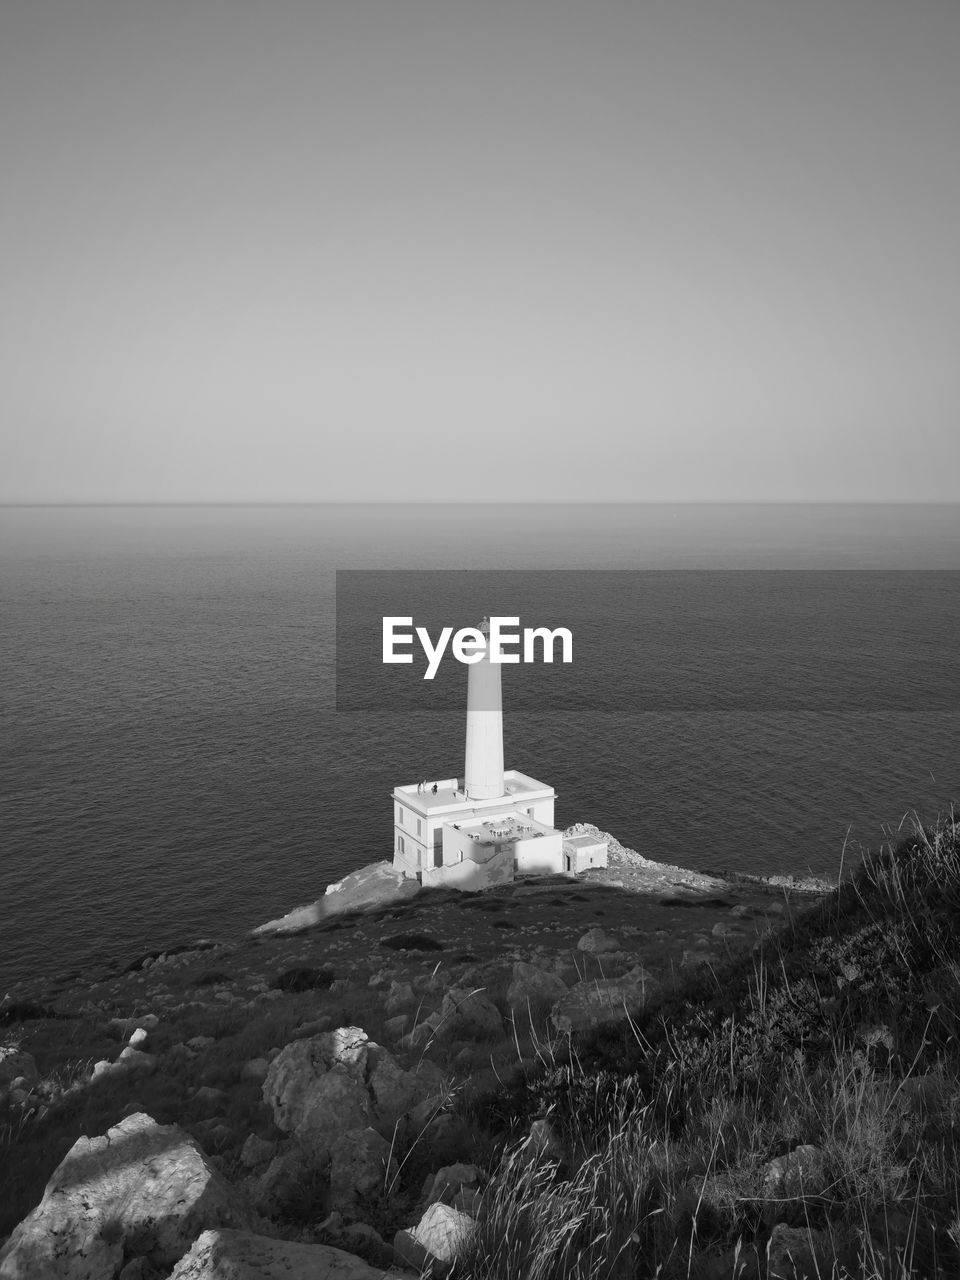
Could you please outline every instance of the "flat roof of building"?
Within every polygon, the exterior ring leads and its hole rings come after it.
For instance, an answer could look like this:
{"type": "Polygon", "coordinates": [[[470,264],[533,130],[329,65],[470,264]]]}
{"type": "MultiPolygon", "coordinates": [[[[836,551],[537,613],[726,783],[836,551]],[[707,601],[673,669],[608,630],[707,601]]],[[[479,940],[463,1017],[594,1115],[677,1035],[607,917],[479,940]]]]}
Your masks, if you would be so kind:
{"type": "Polygon", "coordinates": [[[582,848],[600,845],[606,845],[607,842],[598,837],[583,834],[564,838],[564,843],[582,848]]]}
{"type": "Polygon", "coordinates": [[[460,822],[456,824],[459,830],[484,845],[531,838],[556,833],[555,829],[527,815],[521,815],[511,812],[491,815],[489,818],[460,822]]]}
{"type": "Polygon", "coordinates": [[[461,809],[467,804],[486,807],[500,803],[504,800],[520,801],[536,797],[545,798],[555,795],[554,789],[548,785],[516,770],[504,771],[504,795],[486,800],[473,798],[469,801],[464,791],[458,789],[458,779],[428,779],[425,788],[419,792],[417,783],[402,785],[394,789],[393,796],[420,814],[425,815],[447,809],[461,809]],[[433,785],[437,785],[437,793],[432,792],[433,785]]]}

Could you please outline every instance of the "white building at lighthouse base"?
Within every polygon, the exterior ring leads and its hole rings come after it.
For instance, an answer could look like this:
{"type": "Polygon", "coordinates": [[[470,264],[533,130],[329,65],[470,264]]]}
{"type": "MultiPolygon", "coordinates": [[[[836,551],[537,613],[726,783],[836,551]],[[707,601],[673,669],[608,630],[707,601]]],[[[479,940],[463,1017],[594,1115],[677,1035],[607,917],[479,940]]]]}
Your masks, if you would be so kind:
{"type": "Polygon", "coordinates": [[[401,786],[394,790],[394,867],[428,885],[446,884],[471,890],[513,879],[514,874],[553,873],[565,870],[561,832],[553,828],[555,789],[518,771],[508,770],[503,773],[504,795],[486,799],[468,798],[459,779],[446,779],[423,787],[416,784],[401,786]]]}

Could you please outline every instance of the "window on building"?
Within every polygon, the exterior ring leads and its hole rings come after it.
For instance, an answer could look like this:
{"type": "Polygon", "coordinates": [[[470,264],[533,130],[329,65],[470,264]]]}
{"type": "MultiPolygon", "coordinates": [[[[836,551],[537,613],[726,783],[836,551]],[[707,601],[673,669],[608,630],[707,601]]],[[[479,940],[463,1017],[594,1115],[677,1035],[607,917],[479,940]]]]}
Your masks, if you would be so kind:
{"type": "Polygon", "coordinates": [[[398,825],[404,825],[404,810],[402,806],[398,806],[398,825]]]}
{"type": "Polygon", "coordinates": [[[398,849],[401,854],[405,852],[405,845],[403,836],[398,836],[398,849]]]}
{"type": "Polygon", "coordinates": [[[434,851],[434,866],[439,869],[443,864],[443,859],[442,848],[436,848],[434,851]]]}
{"type": "Polygon", "coordinates": [[[534,809],[533,807],[529,807],[526,811],[528,816],[533,817],[534,815],[534,809]]]}
{"type": "Polygon", "coordinates": [[[422,822],[420,818],[417,818],[416,823],[417,837],[421,836],[422,832],[422,822]]]}

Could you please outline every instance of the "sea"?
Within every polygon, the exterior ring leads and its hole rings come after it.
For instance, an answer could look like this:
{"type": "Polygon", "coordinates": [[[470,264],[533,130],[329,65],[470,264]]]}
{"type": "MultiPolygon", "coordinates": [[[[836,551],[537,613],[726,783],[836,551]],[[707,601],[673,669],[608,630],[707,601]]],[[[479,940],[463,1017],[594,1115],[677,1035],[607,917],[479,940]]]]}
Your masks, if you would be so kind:
{"type": "Polygon", "coordinates": [[[572,623],[573,663],[537,684],[534,669],[503,667],[505,763],[557,788],[556,825],[590,821],[649,858],[706,871],[835,876],[857,864],[863,851],[952,809],[960,786],[960,505],[599,505],[531,504],[0,507],[0,996],[23,980],[105,972],[142,954],[206,937],[226,940],[315,898],[343,874],[392,855],[392,787],[462,774],[466,667],[448,660],[434,685],[416,668],[384,667],[377,629],[337,629],[348,587],[369,586],[367,606],[395,609],[438,630],[447,600],[457,602],[454,628],[506,607],[531,625],[572,623]]]}

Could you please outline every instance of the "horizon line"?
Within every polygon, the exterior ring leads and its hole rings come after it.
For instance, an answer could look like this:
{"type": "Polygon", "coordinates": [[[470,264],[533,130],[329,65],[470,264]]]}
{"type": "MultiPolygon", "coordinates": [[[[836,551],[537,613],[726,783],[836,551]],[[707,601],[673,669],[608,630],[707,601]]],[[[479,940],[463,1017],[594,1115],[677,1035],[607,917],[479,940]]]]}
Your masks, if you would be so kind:
{"type": "Polygon", "coordinates": [[[640,506],[660,507],[675,506],[725,507],[744,506],[787,507],[791,506],[874,507],[886,506],[945,507],[960,507],[960,500],[903,498],[873,499],[794,498],[788,499],[631,499],[565,498],[541,500],[507,499],[492,501],[481,499],[463,499],[451,500],[429,499],[404,501],[364,498],[351,499],[275,500],[188,500],[166,499],[143,500],[133,499],[98,500],[19,500],[0,501],[0,508],[118,508],[141,507],[344,507],[359,506],[396,507],[501,507],[505,506],[528,507],[593,506],[613,507],[640,506]]]}

